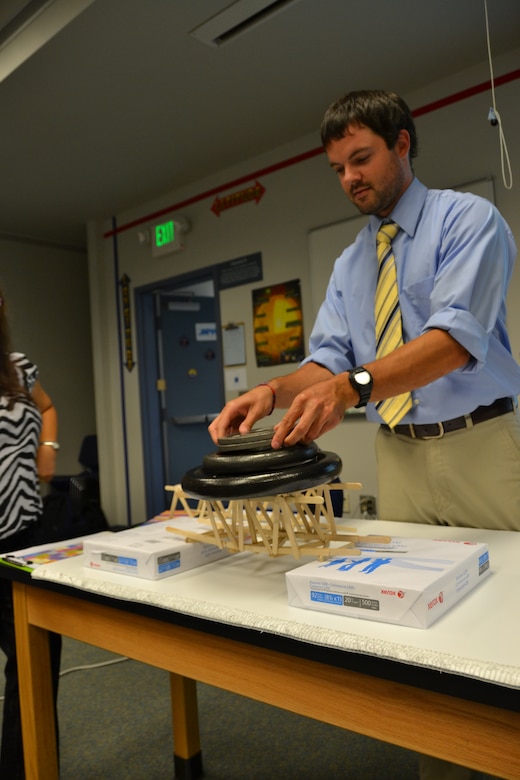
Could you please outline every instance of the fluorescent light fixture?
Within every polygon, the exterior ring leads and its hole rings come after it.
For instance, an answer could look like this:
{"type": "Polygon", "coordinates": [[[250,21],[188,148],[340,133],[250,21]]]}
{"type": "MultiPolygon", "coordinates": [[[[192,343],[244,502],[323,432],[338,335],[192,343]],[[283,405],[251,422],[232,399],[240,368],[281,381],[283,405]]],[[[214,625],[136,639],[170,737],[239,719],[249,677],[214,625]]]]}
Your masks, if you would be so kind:
{"type": "Polygon", "coordinates": [[[23,9],[0,31],[0,81],[2,81],[75,18],[95,0],[33,0],[24,5],[23,9]]]}
{"type": "Polygon", "coordinates": [[[202,24],[190,31],[190,35],[208,45],[217,47],[232,40],[261,23],[266,21],[300,0],[237,0],[219,13],[212,17],[202,24]]]}

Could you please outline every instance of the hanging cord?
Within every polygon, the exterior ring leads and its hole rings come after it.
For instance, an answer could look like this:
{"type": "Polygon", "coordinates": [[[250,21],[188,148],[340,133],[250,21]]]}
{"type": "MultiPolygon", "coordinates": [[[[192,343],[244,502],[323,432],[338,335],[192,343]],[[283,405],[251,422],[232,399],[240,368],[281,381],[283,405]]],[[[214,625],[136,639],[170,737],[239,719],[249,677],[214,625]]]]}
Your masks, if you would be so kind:
{"type": "Polygon", "coordinates": [[[489,25],[487,0],[484,0],[486,27],[487,47],[489,63],[491,83],[492,101],[492,107],[489,109],[488,118],[492,126],[498,126],[499,130],[499,136],[502,178],[505,189],[512,189],[513,183],[513,177],[507,145],[503,131],[501,116],[496,106],[494,80],[492,57],[491,50],[489,25]]]}

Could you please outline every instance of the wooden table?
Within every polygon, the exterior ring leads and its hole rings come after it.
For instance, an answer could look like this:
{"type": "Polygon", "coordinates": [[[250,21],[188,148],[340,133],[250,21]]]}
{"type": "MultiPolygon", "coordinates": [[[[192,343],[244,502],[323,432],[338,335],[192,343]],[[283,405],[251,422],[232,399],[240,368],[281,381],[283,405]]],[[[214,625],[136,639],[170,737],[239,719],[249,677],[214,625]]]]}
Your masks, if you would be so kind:
{"type": "MultiPolygon", "coordinates": [[[[171,684],[176,777],[199,778],[202,768],[196,692],[196,680],[352,731],[513,780],[520,778],[520,697],[517,689],[484,679],[402,663],[397,660],[299,640],[278,628],[272,631],[258,630],[239,620],[216,621],[194,611],[177,610],[102,593],[80,587],[51,579],[19,578],[13,583],[27,780],[56,780],[58,776],[52,704],[47,631],[53,631],[169,671],[171,684]]],[[[250,567],[257,571],[271,566],[265,581],[266,602],[278,604],[276,622],[285,611],[304,624],[321,626],[323,632],[337,617],[293,609],[281,603],[279,573],[287,564],[247,555],[221,561],[150,586],[151,590],[198,590],[199,597],[205,588],[223,592],[242,578],[245,591],[250,585],[250,567]]],[[[440,641],[435,626],[425,630],[375,625],[371,622],[342,618],[350,630],[374,632],[382,636],[416,636],[419,643],[440,641]]],[[[484,589],[500,587],[498,573],[478,592],[471,594],[449,614],[459,613],[455,626],[473,623],[484,598],[496,598],[484,589]]],[[[121,587],[139,590],[142,583],[127,583],[131,578],[95,572],[97,583],[117,593],[121,587]]],[[[516,542],[516,535],[495,533],[498,561],[509,555],[505,536],[516,542]]],[[[81,575],[80,558],[68,561],[61,569],[81,575]]],[[[464,537],[481,538],[482,532],[464,529],[464,537]]],[[[495,631],[497,648],[502,639],[489,624],[482,631],[495,631]]],[[[441,629],[448,636],[451,631],[449,623],[441,629]]],[[[492,568],[494,546],[490,544],[492,568]]],[[[431,527],[423,533],[433,535],[431,527]]]]}

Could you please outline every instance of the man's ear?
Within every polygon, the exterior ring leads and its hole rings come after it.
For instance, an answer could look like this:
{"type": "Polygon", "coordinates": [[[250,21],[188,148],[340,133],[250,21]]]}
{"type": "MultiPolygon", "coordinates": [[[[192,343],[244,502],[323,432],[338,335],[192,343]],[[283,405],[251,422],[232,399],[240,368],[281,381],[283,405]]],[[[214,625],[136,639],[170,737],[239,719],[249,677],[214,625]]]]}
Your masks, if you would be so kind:
{"type": "Polygon", "coordinates": [[[395,150],[401,158],[407,157],[409,154],[411,144],[409,132],[405,129],[401,129],[399,133],[395,147],[395,150]]]}

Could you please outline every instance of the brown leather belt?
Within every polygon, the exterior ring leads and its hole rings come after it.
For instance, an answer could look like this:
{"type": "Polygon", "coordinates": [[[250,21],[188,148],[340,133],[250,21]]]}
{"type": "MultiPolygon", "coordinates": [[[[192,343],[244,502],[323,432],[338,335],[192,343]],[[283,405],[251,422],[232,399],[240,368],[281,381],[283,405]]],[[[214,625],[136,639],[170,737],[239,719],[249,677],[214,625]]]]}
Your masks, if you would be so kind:
{"type": "Polygon", "coordinates": [[[470,422],[474,425],[508,413],[513,411],[515,407],[513,399],[509,397],[497,399],[497,400],[489,406],[479,406],[474,411],[467,415],[451,419],[443,422],[427,424],[406,424],[398,425],[391,429],[387,424],[382,424],[381,428],[389,432],[406,436],[416,439],[434,439],[441,438],[446,434],[461,429],[466,428],[470,422]]]}

